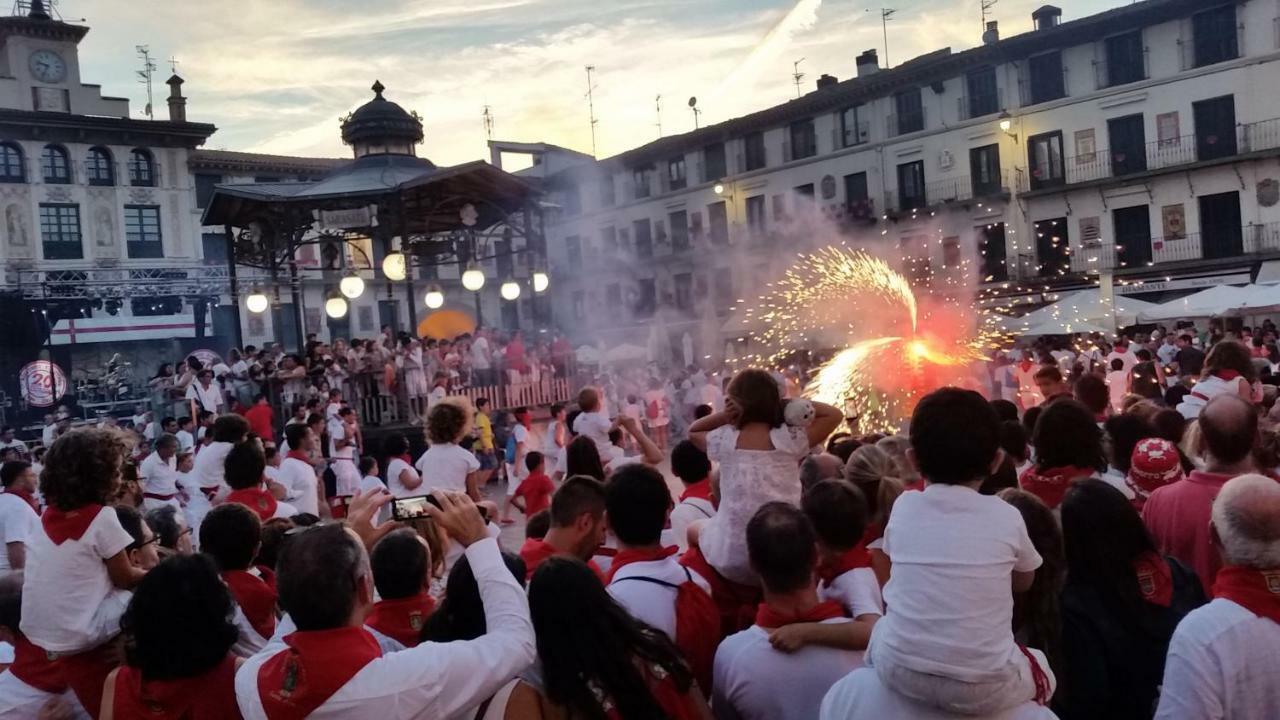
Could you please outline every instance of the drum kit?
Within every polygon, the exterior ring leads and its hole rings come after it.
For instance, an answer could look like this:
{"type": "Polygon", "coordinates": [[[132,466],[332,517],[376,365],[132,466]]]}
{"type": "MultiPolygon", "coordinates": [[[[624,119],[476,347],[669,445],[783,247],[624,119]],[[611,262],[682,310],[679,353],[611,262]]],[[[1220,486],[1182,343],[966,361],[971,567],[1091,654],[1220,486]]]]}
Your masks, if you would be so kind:
{"type": "Polygon", "coordinates": [[[80,370],[73,370],[72,377],[76,395],[80,402],[116,402],[131,399],[133,383],[132,374],[132,364],[121,359],[120,353],[116,353],[100,369],[80,370]]]}

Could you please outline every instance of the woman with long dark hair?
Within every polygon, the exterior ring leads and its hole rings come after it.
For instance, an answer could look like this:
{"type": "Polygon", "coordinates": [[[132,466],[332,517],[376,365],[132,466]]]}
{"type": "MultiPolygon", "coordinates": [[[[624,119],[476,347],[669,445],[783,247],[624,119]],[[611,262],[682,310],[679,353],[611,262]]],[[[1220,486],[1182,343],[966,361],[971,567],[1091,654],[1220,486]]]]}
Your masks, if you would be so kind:
{"type": "Polygon", "coordinates": [[[1038,497],[1051,509],[1057,509],[1070,485],[1075,481],[1098,476],[1108,468],[1102,440],[1103,436],[1092,413],[1082,404],[1074,400],[1062,399],[1044,406],[1034,427],[1032,442],[1036,455],[1035,464],[1019,477],[1020,487],[1038,497]]]}
{"type": "Polygon", "coordinates": [[[694,683],[691,670],[665,634],[638,621],[612,599],[595,574],[584,563],[572,558],[552,557],[539,566],[529,585],[530,610],[536,635],[541,675],[541,688],[522,680],[516,683],[504,700],[505,712],[487,714],[483,717],[525,720],[575,719],[604,720],[710,720],[711,712],[694,683]]]}
{"type": "Polygon", "coordinates": [[[605,471],[596,444],[591,438],[581,434],[566,446],[566,468],[565,477],[572,477],[578,475],[586,475],[602,482],[605,480],[605,471]]]}
{"type": "Polygon", "coordinates": [[[1016,640],[1025,646],[1040,649],[1048,659],[1051,668],[1061,667],[1061,627],[1060,594],[1063,586],[1066,567],[1062,534],[1058,521],[1044,503],[1031,493],[1015,488],[1006,488],[998,492],[997,496],[1017,509],[1022,516],[1031,542],[1044,561],[1037,569],[1030,590],[1014,597],[1013,630],[1016,640]]]}
{"type": "Polygon", "coordinates": [[[1053,707],[1064,720],[1079,718],[1149,718],[1153,715],[1169,641],[1177,624],[1187,612],[1206,602],[1197,574],[1176,560],[1159,554],[1137,511],[1123,494],[1103,481],[1087,479],[1076,482],[1067,492],[1060,509],[1068,577],[1062,595],[1063,664],[1056,671],[1061,682],[1053,707]]]}

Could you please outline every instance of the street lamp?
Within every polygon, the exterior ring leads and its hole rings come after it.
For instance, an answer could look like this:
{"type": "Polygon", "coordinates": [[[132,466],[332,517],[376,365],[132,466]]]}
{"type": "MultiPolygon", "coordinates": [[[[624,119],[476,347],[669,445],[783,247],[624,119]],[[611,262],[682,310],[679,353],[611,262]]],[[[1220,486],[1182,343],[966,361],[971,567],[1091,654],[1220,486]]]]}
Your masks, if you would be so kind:
{"type": "Polygon", "coordinates": [[[393,281],[401,281],[405,279],[407,272],[406,259],[403,253],[396,251],[387,254],[382,263],[382,270],[387,279],[393,281]]]}
{"type": "Polygon", "coordinates": [[[464,288],[470,291],[478,291],[485,285],[485,277],[483,271],[479,268],[478,264],[473,261],[468,264],[466,269],[461,276],[461,282],[464,288]]]}
{"type": "Polygon", "coordinates": [[[338,319],[345,317],[348,311],[348,304],[346,299],[337,293],[331,293],[326,300],[324,309],[329,318],[338,319]]]}
{"type": "Polygon", "coordinates": [[[1002,132],[1011,137],[1016,142],[1018,138],[1016,133],[1012,131],[1012,116],[1004,109],[998,117],[998,126],[1002,132]]]}
{"type": "Polygon", "coordinates": [[[722,195],[725,190],[725,185],[718,183],[713,187],[713,192],[717,195],[722,195]]]}
{"type": "Polygon", "coordinates": [[[549,283],[549,278],[547,273],[539,270],[534,272],[532,275],[532,287],[535,293],[541,293],[547,290],[549,283]]]}
{"type": "Polygon", "coordinates": [[[432,284],[427,290],[424,296],[424,302],[427,308],[434,310],[440,308],[444,303],[445,298],[441,289],[438,285],[432,284]]]}
{"type": "Polygon", "coordinates": [[[501,297],[506,300],[513,301],[519,298],[521,291],[520,285],[513,280],[508,280],[501,285],[500,290],[501,297]]]}
{"type": "Polygon", "coordinates": [[[365,288],[365,284],[363,279],[353,271],[342,279],[339,284],[340,293],[350,299],[355,299],[361,296],[365,288]]]}
{"type": "Polygon", "coordinates": [[[246,308],[251,312],[255,314],[259,314],[266,311],[269,306],[269,300],[260,288],[255,287],[245,300],[246,308]]]}

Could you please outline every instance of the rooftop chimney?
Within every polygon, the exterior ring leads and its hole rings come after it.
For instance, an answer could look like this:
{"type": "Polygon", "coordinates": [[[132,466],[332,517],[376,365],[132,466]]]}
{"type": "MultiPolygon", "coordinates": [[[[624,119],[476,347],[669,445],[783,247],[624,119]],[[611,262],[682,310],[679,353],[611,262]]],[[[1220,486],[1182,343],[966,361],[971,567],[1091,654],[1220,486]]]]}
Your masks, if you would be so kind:
{"type": "Polygon", "coordinates": [[[857,76],[862,77],[872,75],[880,70],[878,63],[877,51],[874,49],[869,49],[858,56],[856,60],[857,76]]]}
{"type": "Polygon", "coordinates": [[[816,84],[818,90],[821,90],[831,88],[838,84],[837,78],[829,74],[823,74],[817,79],[816,84]]]}
{"type": "Polygon", "coordinates": [[[43,0],[31,0],[28,16],[29,18],[41,20],[50,20],[51,17],[45,8],[43,0]]]}
{"type": "Polygon", "coordinates": [[[1033,12],[1032,17],[1036,31],[1049,29],[1057,26],[1060,22],[1062,11],[1060,8],[1050,5],[1046,5],[1041,7],[1033,12]]]}
{"type": "Polygon", "coordinates": [[[982,43],[988,45],[993,44],[999,41],[1000,37],[999,38],[998,21],[990,21],[986,23],[986,29],[982,35],[982,43]]]}
{"type": "Polygon", "coordinates": [[[186,98],[182,96],[181,87],[185,81],[179,76],[174,73],[166,82],[170,87],[170,94],[167,100],[170,122],[183,123],[187,122],[185,112],[186,98]]]}

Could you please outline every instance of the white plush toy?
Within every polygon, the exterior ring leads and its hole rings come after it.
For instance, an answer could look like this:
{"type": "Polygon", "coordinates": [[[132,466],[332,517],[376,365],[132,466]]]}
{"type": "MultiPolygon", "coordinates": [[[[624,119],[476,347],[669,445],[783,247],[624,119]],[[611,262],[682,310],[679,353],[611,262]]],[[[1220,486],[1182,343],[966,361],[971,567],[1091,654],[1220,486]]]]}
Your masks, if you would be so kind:
{"type": "Polygon", "coordinates": [[[814,418],[816,413],[813,403],[807,399],[797,398],[787,402],[784,411],[784,418],[787,425],[794,427],[806,427],[810,425],[814,418]]]}

